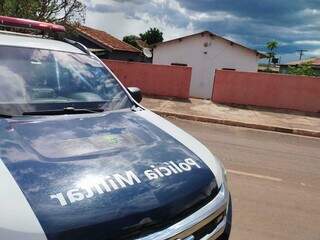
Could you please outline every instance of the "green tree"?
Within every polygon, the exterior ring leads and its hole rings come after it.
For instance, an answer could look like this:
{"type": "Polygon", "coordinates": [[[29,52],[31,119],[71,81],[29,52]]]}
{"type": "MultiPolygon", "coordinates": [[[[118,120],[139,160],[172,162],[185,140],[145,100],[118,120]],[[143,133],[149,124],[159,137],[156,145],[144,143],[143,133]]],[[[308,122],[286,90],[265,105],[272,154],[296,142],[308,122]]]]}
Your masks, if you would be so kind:
{"type": "Polygon", "coordinates": [[[1,0],[0,3],[0,13],[1,15],[18,17],[25,18],[35,19],[36,15],[34,9],[36,6],[36,2],[35,1],[21,0],[1,0]]]}
{"type": "Polygon", "coordinates": [[[51,22],[63,24],[70,24],[70,25],[83,23],[85,19],[86,7],[82,1],[78,0],[0,0],[0,15],[11,16],[15,17],[31,19],[41,21],[51,22]]]}
{"type": "Polygon", "coordinates": [[[312,62],[306,62],[300,65],[294,66],[289,66],[288,73],[290,74],[297,75],[314,76],[319,76],[319,73],[314,70],[312,66],[312,62]]]}
{"type": "Polygon", "coordinates": [[[144,41],[149,45],[150,45],[164,41],[163,40],[163,33],[157,28],[151,28],[145,32],[140,34],[140,37],[142,41],[144,41]]]}
{"type": "Polygon", "coordinates": [[[268,68],[269,68],[273,58],[274,58],[276,54],[276,50],[278,47],[278,42],[276,40],[272,40],[268,42],[267,41],[266,47],[268,50],[268,54],[267,52],[268,58],[268,68]]]}
{"type": "Polygon", "coordinates": [[[127,35],[129,36],[124,36],[123,39],[123,41],[139,49],[140,49],[142,48],[138,45],[137,40],[141,39],[137,36],[133,35],[127,35]]]}

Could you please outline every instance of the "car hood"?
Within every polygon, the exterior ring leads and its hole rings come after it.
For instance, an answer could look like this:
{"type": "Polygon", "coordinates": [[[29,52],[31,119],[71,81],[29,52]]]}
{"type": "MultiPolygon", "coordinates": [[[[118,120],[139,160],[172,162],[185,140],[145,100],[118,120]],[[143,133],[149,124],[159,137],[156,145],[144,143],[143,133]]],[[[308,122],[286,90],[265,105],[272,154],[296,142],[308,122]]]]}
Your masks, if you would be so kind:
{"type": "Polygon", "coordinates": [[[145,234],[165,227],[181,219],[195,211],[212,199],[218,192],[218,184],[212,170],[202,159],[178,140],[162,130],[140,113],[129,110],[124,110],[111,113],[22,118],[22,120],[1,120],[0,132],[1,136],[0,144],[1,158],[27,199],[42,227],[48,239],[102,240],[138,237],[141,232],[145,234]]]}

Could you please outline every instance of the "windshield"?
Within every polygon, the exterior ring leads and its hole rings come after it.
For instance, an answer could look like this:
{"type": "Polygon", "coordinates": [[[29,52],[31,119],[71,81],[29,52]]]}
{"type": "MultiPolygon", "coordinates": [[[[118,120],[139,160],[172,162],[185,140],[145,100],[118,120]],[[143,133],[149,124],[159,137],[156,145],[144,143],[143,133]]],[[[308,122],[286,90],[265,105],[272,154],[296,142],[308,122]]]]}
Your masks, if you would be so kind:
{"type": "Polygon", "coordinates": [[[25,112],[32,112],[63,109],[70,107],[77,108],[114,110],[131,107],[131,103],[125,92],[120,85],[106,68],[97,60],[93,57],[88,55],[46,50],[14,47],[0,46],[0,114],[15,115],[21,115],[25,112]]]}

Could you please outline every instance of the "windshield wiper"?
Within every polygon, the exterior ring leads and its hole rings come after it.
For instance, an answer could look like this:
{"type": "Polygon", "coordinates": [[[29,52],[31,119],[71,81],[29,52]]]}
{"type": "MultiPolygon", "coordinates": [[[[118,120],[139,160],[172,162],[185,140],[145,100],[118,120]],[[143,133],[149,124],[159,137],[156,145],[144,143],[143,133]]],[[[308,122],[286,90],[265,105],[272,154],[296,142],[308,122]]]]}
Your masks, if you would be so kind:
{"type": "Polygon", "coordinates": [[[66,108],[54,110],[46,110],[30,112],[24,112],[23,115],[54,115],[73,114],[80,114],[93,113],[97,113],[102,112],[105,110],[100,108],[96,109],[88,109],[82,108],[66,107],[66,108]]]}

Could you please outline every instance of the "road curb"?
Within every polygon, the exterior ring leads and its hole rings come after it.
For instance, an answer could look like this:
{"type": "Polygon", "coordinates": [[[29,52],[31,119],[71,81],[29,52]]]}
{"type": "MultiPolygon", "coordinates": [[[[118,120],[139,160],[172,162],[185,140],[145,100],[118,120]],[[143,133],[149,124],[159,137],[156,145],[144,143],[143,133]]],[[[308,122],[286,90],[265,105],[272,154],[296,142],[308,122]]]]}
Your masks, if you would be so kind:
{"type": "Polygon", "coordinates": [[[211,123],[227,125],[232,126],[244,127],[247,128],[263,130],[268,131],[272,131],[297,135],[307,136],[320,138],[320,132],[316,131],[313,131],[302,129],[287,128],[283,127],[267,125],[250,123],[231,120],[222,119],[216,118],[210,118],[203,116],[192,115],[163,111],[155,110],[151,110],[154,112],[162,116],[172,116],[177,118],[195,121],[211,123]]]}

